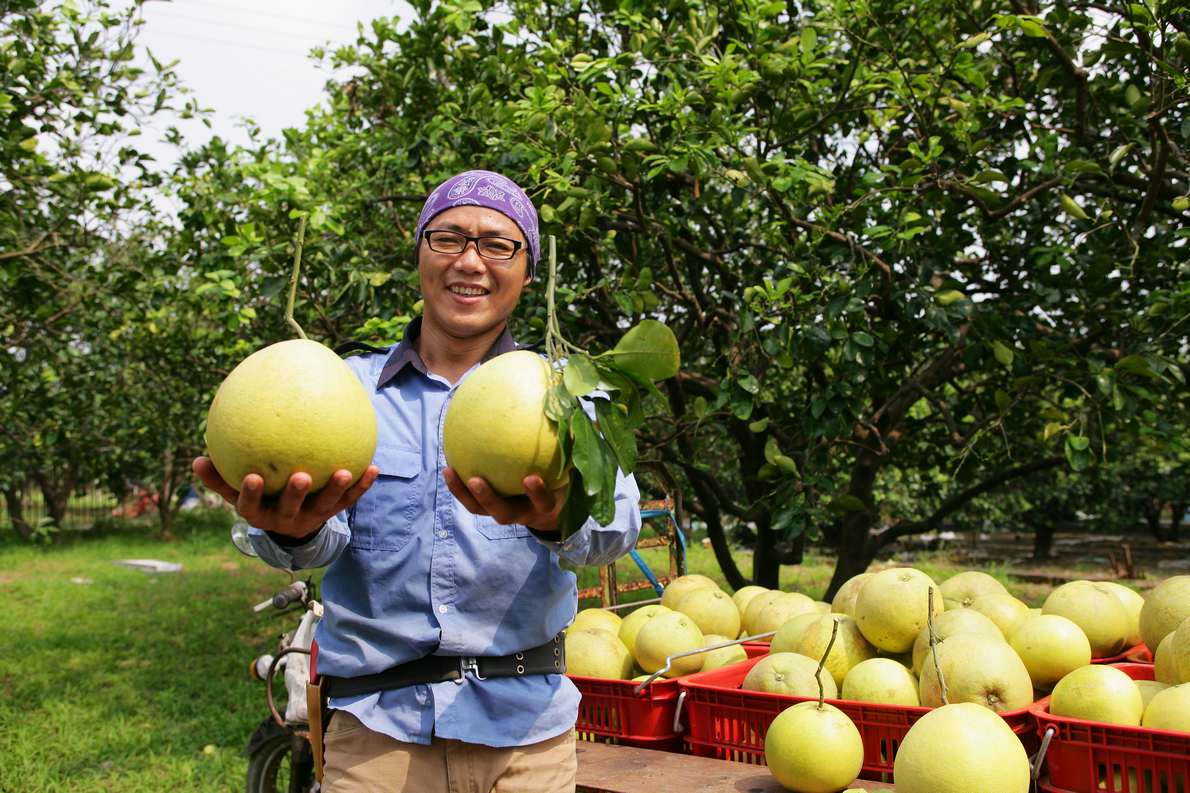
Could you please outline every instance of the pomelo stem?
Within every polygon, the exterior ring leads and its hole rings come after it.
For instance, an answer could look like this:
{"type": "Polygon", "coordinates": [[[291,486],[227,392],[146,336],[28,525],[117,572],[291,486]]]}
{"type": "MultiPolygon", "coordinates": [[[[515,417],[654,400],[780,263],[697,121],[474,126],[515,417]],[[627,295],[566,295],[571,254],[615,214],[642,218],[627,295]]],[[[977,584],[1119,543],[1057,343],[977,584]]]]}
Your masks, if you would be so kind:
{"type": "Polygon", "coordinates": [[[284,320],[295,329],[302,340],[306,340],[307,336],[293,317],[293,309],[297,286],[304,240],[304,232],[308,213],[301,213],[299,227],[295,249],[295,253],[292,277],[290,281],[290,288],[284,320]]]}
{"type": "Polygon", "coordinates": [[[937,652],[937,638],[933,628],[932,619],[934,588],[930,587],[928,591],[928,599],[927,628],[929,632],[929,643],[933,661],[938,679],[941,699],[943,705],[949,704],[946,692],[946,687],[940,665],[937,652]]]}
{"type": "Polygon", "coordinates": [[[815,677],[818,684],[820,694],[818,708],[822,710],[825,698],[824,691],[824,687],[821,679],[821,675],[826,661],[836,639],[839,621],[837,618],[832,621],[832,633],[826,649],[821,659],[817,669],[815,677]]]}

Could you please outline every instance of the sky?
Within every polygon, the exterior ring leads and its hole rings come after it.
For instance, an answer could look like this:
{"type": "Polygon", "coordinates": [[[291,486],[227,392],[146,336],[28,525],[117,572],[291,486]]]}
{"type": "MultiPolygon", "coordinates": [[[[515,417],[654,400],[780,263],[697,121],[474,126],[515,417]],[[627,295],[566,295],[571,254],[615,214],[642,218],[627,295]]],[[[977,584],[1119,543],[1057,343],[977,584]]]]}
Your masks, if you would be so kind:
{"type": "Polygon", "coordinates": [[[148,131],[137,144],[166,166],[176,158],[176,150],[164,143],[154,143],[172,123],[193,147],[215,135],[234,143],[246,144],[249,140],[242,126],[244,116],[259,124],[262,137],[279,137],[283,128],[303,125],[307,108],[324,102],[323,86],[331,76],[346,77],[308,58],[311,47],[352,43],[357,35],[357,22],[369,23],[373,18],[398,16],[405,24],[416,14],[405,0],[174,0],[150,0],[141,7],[144,20],[136,41],[138,49],[148,48],[159,62],[180,61],[174,69],[200,107],[211,109],[209,129],[199,120],[164,119],[156,124],[156,135],[148,131]]]}

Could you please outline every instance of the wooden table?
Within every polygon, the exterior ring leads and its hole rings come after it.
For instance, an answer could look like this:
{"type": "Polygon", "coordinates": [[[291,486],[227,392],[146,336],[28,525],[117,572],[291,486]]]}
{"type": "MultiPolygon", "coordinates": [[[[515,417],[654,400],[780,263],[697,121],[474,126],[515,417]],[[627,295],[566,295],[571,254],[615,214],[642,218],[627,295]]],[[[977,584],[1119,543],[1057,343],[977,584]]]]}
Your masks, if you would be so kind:
{"type": "MultiPolygon", "coordinates": [[[[581,740],[577,742],[577,790],[581,793],[786,793],[786,789],[774,780],[766,767],[728,761],[622,746],[617,746],[581,740]]],[[[861,780],[856,780],[850,787],[867,791],[891,791],[896,789],[890,784],[861,780]]]]}

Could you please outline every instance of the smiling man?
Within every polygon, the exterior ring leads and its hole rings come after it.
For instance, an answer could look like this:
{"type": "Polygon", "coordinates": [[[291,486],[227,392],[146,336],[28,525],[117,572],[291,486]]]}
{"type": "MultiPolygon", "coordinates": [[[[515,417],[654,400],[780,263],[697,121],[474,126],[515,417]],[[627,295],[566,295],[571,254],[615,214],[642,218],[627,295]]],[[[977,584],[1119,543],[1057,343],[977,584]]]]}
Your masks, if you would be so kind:
{"type": "Polygon", "coordinates": [[[610,563],[632,549],[640,529],[639,492],[632,478],[617,474],[616,518],[605,528],[591,520],[563,544],[555,525],[565,491],[549,491],[537,475],[524,478],[527,496],[503,500],[479,477],[463,483],[445,463],[440,439],[446,410],[460,382],[485,360],[518,348],[505,325],[540,258],[537,212],[526,194],[506,177],[486,171],[469,171],[447,180],[428,197],[417,225],[415,255],[424,301],[423,315],[410,324],[400,345],[346,359],[371,395],[380,430],[375,462],[357,485],[349,488],[350,472],[341,469],[323,491],[309,495],[310,477],[298,472],[275,504],[261,500],[261,477],[250,473],[237,489],[220,479],[207,457],[196,459],[194,467],[204,484],[232,502],[253,528],[250,537],[262,559],[277,567],[300,569],[328,566],[322,581],[325,613],[316,631],[319,673],[328,680],[331,714],[325,738],[324,791],[574,791],[574,733],[579,693],[564,675],[563,632],[576,615],[575,574],[561,570],[559,558],[591,567],[610,563]]]}

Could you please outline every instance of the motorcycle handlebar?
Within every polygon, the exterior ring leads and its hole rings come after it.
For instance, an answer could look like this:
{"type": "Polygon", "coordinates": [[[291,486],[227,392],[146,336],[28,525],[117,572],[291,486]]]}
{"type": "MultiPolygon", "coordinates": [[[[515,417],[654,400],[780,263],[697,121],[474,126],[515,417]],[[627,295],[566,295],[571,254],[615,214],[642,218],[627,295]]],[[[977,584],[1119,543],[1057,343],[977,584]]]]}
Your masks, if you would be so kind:
{"type": "Polygon", "coordinates": [[[291,603],[302,602],[306,599],[308,592],[306,581],[296,581],[273,596],[272,603],[273,607],[279,610],[287,608],[291,603]]]}

